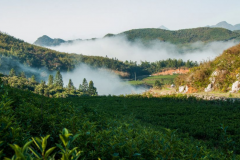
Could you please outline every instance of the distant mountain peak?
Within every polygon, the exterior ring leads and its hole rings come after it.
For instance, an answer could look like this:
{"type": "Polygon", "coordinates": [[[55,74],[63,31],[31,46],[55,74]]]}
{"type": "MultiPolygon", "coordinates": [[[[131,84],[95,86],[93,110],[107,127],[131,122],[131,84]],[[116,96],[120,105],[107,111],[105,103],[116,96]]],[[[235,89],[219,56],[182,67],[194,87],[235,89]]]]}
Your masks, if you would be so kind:
{"type": "Polygon", "coordinates": [[[233,25],[226,22],[226,21],[222,21],[220,22],[215,25],[210,26],[208,27],[217,28],[215,27],[224,28],[232,31],[236,30],[240,30],[240,24],[233,25]]]}
{"type": "Polygon", "coordinates": [[[33,43],[40,46],[54,46],[61,45],[59,44],[66,42],[62,39],[58,39],[60,38],[55,39],[55,38],[53,39],[46,35],[44,35],[40,37],[33,43]]]}
{"type": "Polygon", "coordinates": [[[160,29],[169,30],[168,28],[163,25],[159,26],[161,27],[157,27],[160,29]]]}

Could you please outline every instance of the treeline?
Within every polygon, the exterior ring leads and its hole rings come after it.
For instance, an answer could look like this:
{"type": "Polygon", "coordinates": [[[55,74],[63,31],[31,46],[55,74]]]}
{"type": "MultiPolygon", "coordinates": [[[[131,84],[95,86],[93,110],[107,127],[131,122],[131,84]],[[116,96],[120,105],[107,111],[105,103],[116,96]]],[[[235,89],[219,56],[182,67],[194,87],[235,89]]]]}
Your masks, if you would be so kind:
{"type": "Polygon", "coordinates": [[[225,41],[235,39],[240,37],[240,34],[236,32],[233,32],[229,30],[222,28],[217,28],[199,27],[201,28],[185,29],[175,31],[171,31],[167,30],[153,28],[137,29],[130,30],[119,34],[117,35],[126,35],[127,39],[130,41],[141,40],[144,42],[148,42],[153,40],[157,40],[169,42],[175,44],[182,44],[193,43],[199,41],[205,42],[220,41],[225,41]]]}
{"type": "Polygon", "coordinates": [[[47,85],[45,81],[41,81],[40,83],[37,82],[34,75],[31,76],[31,78],[27,78],[24,72],[21,72],[17,75],[14,69],[11,69],[9,76],[7,76],[1,75],[1,78],[4,83],[11,86],[12,87],[25,90],[29,90],[35,93],[49,97],[57,97],[55,98],[64,97],[62,98],[76,96],[81,96],[85,95],[94,96],[98,95],[97,90],[97,89],[94,85],[93,80],[88,83],[86,79],[84,77],[82,84],[79,85],[79,88],[75,88],[73,83],[71,79],[69,79],[69,81],[68,85],[64,87],[64,86],[61,73],[57,71],[54,79],[53,75],[49,75],[47,85]]]}
{"type": "Polygon", "coordinates": [[[17,60],[26,66],[37,68],[46,68],[51,71],[55,70],[66,71],[70,71],[74,69],[78,64],[83,63],[87,64],[93,67],[99,68],[100,67],[107,68],[113,70],[125,72],[129,73],[130,77],[127,78],[135,77],[134,76],[136,72],[139,75],[146,75],[158,72],[165,68],[191,67],[198,65],[196,64],[198,63],[190,61],[184,62],[180,59],[181,60],[172,59],[164,60],[153,62],[142,62],[138,65],[137,62],[129,61],[122,62],[116,58],[112,58],[96,56],[87,56],[76,54],[70,54],[59,52],[49,49],[30,44],[3,33],[0,32],[0,55],[2,60],[7,57],[13,60],[17,60]]]}

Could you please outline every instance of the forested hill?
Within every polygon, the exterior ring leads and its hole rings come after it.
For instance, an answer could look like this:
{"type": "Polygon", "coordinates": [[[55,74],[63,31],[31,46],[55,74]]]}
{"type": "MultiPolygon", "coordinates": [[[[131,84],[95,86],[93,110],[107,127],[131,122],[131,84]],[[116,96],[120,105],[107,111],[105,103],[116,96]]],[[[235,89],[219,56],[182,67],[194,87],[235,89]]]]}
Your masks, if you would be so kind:
{"type": "Polygon", "coordinates": [[[44,36],[38,38],[34,43],[34,44],[42,46],[56,46],[62,44],[60,43],[65,43],[66,41],[62,39],[58,38],[53,39],[46,35],[42,35],[44,36]]]}
{"type": "MultiPolygon", "coordinates": [[[[70,71],[74,69],[78,64],[83,63],[87,64],[93,67],[99,68],[101,67],[111,69],[111,70],[127,72],[130,77],[136,73],[140,76],[141,75],[148,75],[153,73],[158,72],[165,68],[174,68],[185,67],[189,68],[197,65],[195,62],[189,61],[185,62],[179,58],[179,60],[175,59],[159,60],[155,62],[151,63],[146,61],[139,64],[137,62],[129,61],[124,62],[120,61],[116,58],[112,58],[95,56],[88,56],[76,54],[70,54],[53,50],[46,48],[30,44],[23,41],[24,40],[17,39],[12,36],[0,32],[0,61],[1,65],[7,62],[4,58],[6,59],[6,57],[16,60],[23,64],[27,66],[38,68],[42,68],[43,67],[49,70],[58,70],[65,71],[69,70],[70,71]]],[[[4,64],[5,66],[9,64],[4,64]]],[[[0,69],[3,67],[1,66],[0,69]]]]}
{"type": "MultiPolygon", "coordinates": [[[[139,29],[135,29],[123,32],[119,34],[115,35],[116,36],[122,35],[126,35],[127,39],[131,41],[140,40],[144,41],[142,42],[147,42],[153,40],[159,40],[176,44],[180,44],[193,43],[199,41],[205,42],[220,41],[226,41],[236,39],[240,39],[240,34],[236,32],[232,32],[232,31],[222,28],[214,28],[202,27],[200,28],[186,29],[174,31],[153,28],[139,29]]],[[[104,37],[113,36],[115,36],[112,34],[108,34],[104,37]]]]}

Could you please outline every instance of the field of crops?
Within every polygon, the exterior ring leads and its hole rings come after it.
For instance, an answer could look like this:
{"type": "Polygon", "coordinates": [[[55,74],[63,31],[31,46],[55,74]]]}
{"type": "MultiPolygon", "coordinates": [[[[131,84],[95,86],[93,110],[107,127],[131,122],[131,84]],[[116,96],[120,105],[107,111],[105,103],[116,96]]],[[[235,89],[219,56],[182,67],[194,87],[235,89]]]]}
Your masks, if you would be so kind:
{"type": "Polygon", "coordinates": [[[128,81],[128,82],[133,85],[142,85],[140,84],[154,85],[155,81],[158,80],[162,83],[164,84],[168,84],[169,85],[173,83],[174,79],[177,75],[163,75],[159,76],[151,76],[140,78],[135,81],[136,80],[128,81]]]}
{"type": "Polygon", "coordinates": [[[134,160],[157,159],[236,159],[240,157],[234,153],[239,154],[240,124],[240,108],[239,102],[233,103],[229,102],[209,101],[197,100],[193,98],[187,99],[183,96],[177,97],[148,98],[140,95],[118,96],[108,96],[60,98],[50,98],[38,95],[29,91],[25,91],[0,85],[0,159],[7,157],[14,159],[68,159],[93,160],[98,159],[105,160],[112,159],[116,160],[125,159],[134,160]]]}
{"type": "Polygon", "coordinates": [[[222,144],[222,131],[224,127],[226,130],[226,135],[230,136],[228,147],[235,148],[238,153],[240,153],[240,102],[238,102],[210,101],[198,100],[194,98],[186,98],[185,96],[175,97],[149,98],[138,96],[117,97],[115,96],[108,96],[106,97],[91,97],[67,99],[67,101],[71,101],[76,104],[83,103],[95,110],[118,116],[132,116],[146,126],[150,126],[158,130],[164,127],[164,128],[177,129],[179,134],[184,137],[189,136],[205,142],[209,147],[220,147],[222,144]]]}

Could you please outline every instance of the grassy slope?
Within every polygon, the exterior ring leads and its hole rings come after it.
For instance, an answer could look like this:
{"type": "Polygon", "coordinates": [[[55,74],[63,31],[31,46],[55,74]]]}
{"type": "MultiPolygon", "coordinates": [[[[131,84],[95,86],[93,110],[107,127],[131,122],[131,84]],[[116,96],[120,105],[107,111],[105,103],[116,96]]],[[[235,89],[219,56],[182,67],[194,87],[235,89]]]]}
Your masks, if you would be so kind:
{"type": "Polygon", "coordinates": [[[236,76],[240,71],[240,44],[237,45],[232,47],[224,51],[220,56],[216,57],[213,61],[202,63],[200,66],[192,68],[189,74],[177,77],[175,81],[178,86],[180,85],[189,84],[194,87],[200,89],[201,92],[210,83],[209,79],[211,75],[214,71],[217,71],[222,73],[215,77],[216,81],[214,85],[214,89],[221,91],[228,91],[230,90],[233,83],[237,80],[238,80],[236,76]]]}
{"type": "Polygon", "coordinates": [[[147,84],[148,85],[154,85],[155,81],[158,80],[163,83],[166,84],[171,84],[171,82],[173,82],[176,76],[177,78],[177,75],[176,75],[165,75],[161,76],[152,76],[141,79],[136,80],[138,81],[131,80],[133,81],[128,81],[130,84],[135,85],[147,84]]]}
{"type": "Polygon", "coordinates": [[[221,28],[202,28],[186,29],[175,31],[164,30],[160,29],[149,28],[145,29],[135,29],[123,32],[117,35],[126,35],[129,40],[132,41],[139,39],[144,40],[142,41],[158,40],[170,42],[176,44],[180,44],[191,43],[199,41],[207,42],[216,41],[224,41],[234,39],[238,37],[240,37],[240,34],[236,32],[233,32],[229,30],[221,28]]]}

